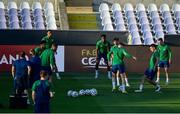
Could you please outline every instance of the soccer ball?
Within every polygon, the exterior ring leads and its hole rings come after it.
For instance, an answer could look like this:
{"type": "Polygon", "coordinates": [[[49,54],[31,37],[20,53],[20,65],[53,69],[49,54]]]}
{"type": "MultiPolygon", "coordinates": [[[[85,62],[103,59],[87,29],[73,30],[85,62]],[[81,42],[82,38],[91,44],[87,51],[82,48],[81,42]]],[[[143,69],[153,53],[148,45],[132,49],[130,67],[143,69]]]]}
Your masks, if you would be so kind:
{"type": "Polygon", "coordinates": [[[85,95],[90,95],[91,93],[90,89],[86,89],[85,91],[85,95]]]}
{"type": "Polygon", "coordinates": [[[78,92],[77,91],[73,91],[72,93],[72,97],[74,97],[74,98],[79,96],[78,92]]]}
{"type": "Polygon", "coordinates": [[[71,97],[72,96],[72,92],[74,91],[70,90],[67,92],[67,96],[71,97]]]}
{"type": "Polygon", "coordinates": [[[97,94],[97,90],[94,88],[90,90],[91,92],[91,96],[96,96],[97,94]]]}
{"type": "Polygon", "coordinates": [[[81,96],[85,95],[85,90],[81,89],[79,92],[80,97],[81,96]]]}

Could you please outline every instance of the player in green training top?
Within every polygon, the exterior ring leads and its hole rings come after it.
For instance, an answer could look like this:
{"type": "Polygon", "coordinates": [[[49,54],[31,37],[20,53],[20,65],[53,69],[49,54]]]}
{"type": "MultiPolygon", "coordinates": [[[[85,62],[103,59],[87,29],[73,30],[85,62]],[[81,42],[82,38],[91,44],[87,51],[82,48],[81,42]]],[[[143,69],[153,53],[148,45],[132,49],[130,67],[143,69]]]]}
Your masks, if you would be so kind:
{"type": "Polygon", "coordinates": [[[110,44],[106,39],[106,35],[101,35],[101,40],[97,41],[96,46],[96,59],[95,74],[95,79],[98,78],[99,74],[98,72],[99,64],[102,57],[107,65],[108,77],[110,80],[111,78],[111,76],[110,67],[108,63],[107,56],[108,51],[109,53],[110,48],[110,44]]]}
{"type": "Polygon", "coordinates": [[[41,54],[45,49],[45,41],[41,41],[39,47],[36,47],[34,50],[36,55],[38,56],[42,55],[41,54]]]}
{"type": "Polygon", "coordinates": [[[159,45],[158,45],[157,49],[159,53],[159,61],[158,65],[157,78],[156,82],[159,83],[160,77],[160,68],[164,68],[166,76],[166,84],[170,83],[169,82],[169,78],[168,73],[169,65],[171,64],[172,54],[171,50],[169,46],[165,44],[162,38],[158,39],[158,41],[159,45]]]}
{"type": "Polygon", "coordinates": [[[42,70],[46,71],[48,73],[48,77],[50,82],[52,81],[52,72],[54,72],[56,68],[55,57],[55,53],[57,49],[57,45],[56,44],[52,44],[52,48],[48,49],[45,49],[41,55],[40,54],[41,62],[41,66],[42,70]]]}
{"type": "MultiPolygon", "coordinates": [[[[115,78],[117,74],[117,72],[119,72],[121,76],[122,82],[122,86],[120,86],[121,91],[124,93],[126,93],[125,86],[125,80],[124,82],[125,74],[125,68],[124,57],[130,58],[134,58],[132,59],[136,60],[136,57],[133,56],[127,52],[124,48],[120,48],[116,45],[114,45],[111,49],[107,56],[108,57],[108,61],[110,65],[110,61],[112,58],[112,75],[113,73],[112,78],[112,90],[113,92],[116,88],[116,83],[115,78]]],[[[114,38],[114,42],[117,42],[119,40],[115,39],[114,38]]],[[[116,44],[118,43],[114,43],[116,44]]]]}
{"type": "Polygon", "coordinates": [[[151,44],[149,50],[150,48],[151,53],[152,52],[149,62],[149,66],[147,70],[145,72],[143,78],[142,76],[142,80],[138,90],[135,90],[135,92],[142,92],[143,88],[143,87],[145,80],[151,84],[155,86],[155,90],[156,92],[160,91],[160,86],[157,84],[159,83],[157,83],[153,80],[156,74],[157,69],[156,68],[157,62],[159,55],[158,51],[156,50],[156,46],[155,44],[151,44]]]}
{"type": "Polygon", "coordinates": [[[52,37],[52,32],[53,31],[49,30],[48,29],[47,34],[45,37],[43,37],[41,41],[45,41],[46,42],[45,47],[47,49],[51,48],[52,44],[54,43],[54,39],[52,37]]]}

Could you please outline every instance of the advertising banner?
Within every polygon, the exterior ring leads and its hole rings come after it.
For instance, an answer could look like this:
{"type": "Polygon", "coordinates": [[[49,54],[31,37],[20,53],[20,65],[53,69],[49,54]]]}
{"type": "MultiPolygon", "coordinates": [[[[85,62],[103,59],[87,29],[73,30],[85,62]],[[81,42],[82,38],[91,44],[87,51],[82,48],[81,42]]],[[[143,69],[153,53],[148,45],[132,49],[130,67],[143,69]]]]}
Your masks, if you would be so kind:
{"type": "MultiPolygon", "coordinates": [[[[65,71],[68,72],[94,72],[94,71],[96,60],[95,58],[96,54],[95,46],[65,46],[65,58],[66,56],[65,63],[65,71]]],[[[148,46],[125,46],[126,50],[132,55],[137,57],[137,61],[133,61],[135,60],[125,58],[126,70],[127,72],[142,73],[148,68],[150,56],[151,56],[151,53],[148,46]]],[[[177,59],[180,58],[180,54],[174,52],[178,52],[179,48],[177,47],[172,47],[173,58],[172,59],[173,63],[170,66],[170,72],[180,72],[180,67],[178,66],[180,63],[180,61],[177,59]]],[[[106,65],[103,59],[102,59],[100,63],[100,67],[102,71],[106,71],[106,65]]]]}
{"type": "MultiPolygon", "coordinates": [[[[23,51],[27,54],[26,59],[29,60],[29,50],[36,47],[36,46],[31,45],[25,46],[27,45],[0,45],[0,72],[7,72],[11,71],[11,67],[13,62],[14,61],[19,58],[18,53],[19,55],[19,52],[23,51]]],[[[64,46],[58,46],[57,54],[55,56],[56,62],[58,69],[59,72],[63,72],[64,70],[64,46]]]]}

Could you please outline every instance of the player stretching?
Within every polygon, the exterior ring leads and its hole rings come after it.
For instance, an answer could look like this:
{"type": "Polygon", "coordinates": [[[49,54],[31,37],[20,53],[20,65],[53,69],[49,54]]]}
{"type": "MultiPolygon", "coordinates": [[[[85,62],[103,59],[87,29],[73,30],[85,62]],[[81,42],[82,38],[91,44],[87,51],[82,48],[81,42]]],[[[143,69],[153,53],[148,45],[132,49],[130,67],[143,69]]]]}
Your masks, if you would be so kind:
{"type": "Polygon", "coordinates": [[[150,47],[150,51],[152,52],[149,62],[149,66],[148,68],[145,72],[143,77],[142,78],[141,85],[140,83],[139,90],[135,90],[135,92],[142,92],[143,88],[143,87],[145,80],[151,84],[155,86],[155,90],[156,92],[160,91],[160,86],[154,81],[153,80],[155,76],[156,72],[156,66],[157,60],[159,56],[157,51],[156,49],[156,45],[154,44],[153,43],[150,47]]]}
{"type": "Polygon", "coordinates": [[[101,35],[101,40],[99,40],[96,44],[96,59],[95,74],[95,79],[97,79],[99,75],[98,69],[101,58],[103,58],[107,65],[108,77],[110,80],[111,78],[111,76],[110,67],[107,60],[107,53],[108,53],[110,48],[110,44],[106,39],[106,35],[101,35]]]}
{"type": "Polygon", "coordinates": [[[50,49],[53,43],[54,43],[54,39],[52,37],[52,32],[53,31],[49,30],[48,29],[47,34],[45,37],[43,37],[41,41],[45,41],[45,47],[46,49],[50,49]]]}
{"type": "Polygon", "coordinates": [[[56,44],[52,44],[52,48],[44,50],[40,57],[41,59],[41,64],[42,70],[46,71],[48,75],[49,80],[51,83],[52,79],[52,71],[55,71],[56,68],[55,59],[54,55],[57,49],[57,45],[56,44]]]}
{"type": "MultiPolygon", "coordinates": [[[[118,75],[117,73],[119,72],[121,76],[122,81],[122,85],[121,88],[120,88],[123,93],[126,93],[125,86],[125,64],[123,60],[125,58],[123,57],[132,58],[135,60],[136,60],[136,57],[133,56],[128,53],[124,48],[120,48],[116,45],[114,45],[110,52],[109,52],[107,56],[108,56],[108,60],[110,65],[111,56],[112,58],[112,75],[113,73],[112,78],[112,91],[114,92],[116,89],[116,76],[118,75]]],[[[117,86],[121,85],[119,84],[119,80],[117,76],[117,86]]],[[[118,40],[119,39],[114,39],[115,44],[117,44],[118,40]]]]}
{"type": "Polygon", "coordinates": [[[160,68],[164,68],[166,77],[166,84],[170,83],[169,82],[169,78],[168,73],[169,66],[171,63],[172,54],[171,50],[168,45],[167,45],[164,43],[162,38],[161,38],[157,40],[159,41],[159,43],[158,47],[159,57],[158,69],[157,74],[157,78],[156,82],[159,83],[160,77],[160,68]]]}
{"type": "Polygon", "coordinates": [[[46,42],[45,41],[41,41],[39,47],[37,47],[33,50],[35,50],[35,54],[38,56],[42,55],[41,54],[45,49],[45,44],[46,42]]]}

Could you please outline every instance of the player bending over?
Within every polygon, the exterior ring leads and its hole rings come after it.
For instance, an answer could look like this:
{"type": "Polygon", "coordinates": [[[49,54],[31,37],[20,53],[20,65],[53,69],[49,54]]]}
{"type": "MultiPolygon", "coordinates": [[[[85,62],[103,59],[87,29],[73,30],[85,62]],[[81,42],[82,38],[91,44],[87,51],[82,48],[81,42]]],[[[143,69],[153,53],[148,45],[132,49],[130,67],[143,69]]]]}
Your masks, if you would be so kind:
{"type": "Polygon", "coordinates": [[[159,84],[154,81],[153,80],[155,76],[156,72],[156,65],[157,61],[159,54],[158,56],[158,51],[156,50],[156,46],[155,44],[151,44],[150,49],[151,53],[152,52],[149,62],[149,66],[145,72],[143,77],[142,78],[141,85],[140,83],[139,90],[135,90],[135,92],[142,92],[143,88],[143,87],[145,80],[151,84],[155,86],[155,90],[156,92],[160,91],[161,88],[160,88],[159,84]]]}
{"type": "MultiPolygon", "coordinates": [[[[132,58],[135,60],[136,60],[136,57],[133,56],[128,53],[124,48],[120,48],[116,45],[114,46],[113,46],[112,50],[109,52],[107,56],[108,56],[108,60],[110,65],[111,56],[112,58],[112,75],[113,73],[112,78],[112,91],[114,92],[116,89],[116,76],[118,75],[118,71],[119,72],[121,76],[122,84],[121,89],[122,93],[126,93],[125,86],[125,64],[123,60],[125,58],[123,57],[132,58]]],[[[117,76],[117,86],[119,86],[119,80],[117,76]]],[[[117,41],[118,43],[118,39],[114,39],[115,45],[116,43],[117,41]]]]}
{"type": "Polygon", "coordinates": [[[103,58],[107,65],[108,77],[110,80],[111,78],[111,76],[110,67],[108,63],[107,57],[107,53],[108,53],[110,48],[110,44],[106,39],[106,35],[101,35],[101,40],[99,40],[96,44],[96,59],[95,74],[95,79],[97,79],[99,75],[98,68],[99,70],[99,65],[101,58],[103,58]]]}
{"type": "Polygon", "coordinates": [[[40,57],[41,59],[41,66],[42,70],[46,71],[47,72],[49,81],[52,82],[52,72],[56,72],[54,71],[58,68],[56,68],[55,57],[54,55],[57,49],[57,45],[56,44],[52,44],[52,48],[44,50],[40,57]]]}
{"type": "Polygon", "coordinates": [[[159,42],[158,49],[157,47],[159,54],[159,61],[158,65],[157,78],[156,82],[159,83],[160,77],[160,69],[163,68],[164,68],[166,77],[166,84],[170,83],[169,82],[169,77],[168,72],[169,66],[171,63],[172,54],[171,50],[168,45],[165,44],[162,38],[161,38],[159,39],[158,40],[158,44],[159,42]]]}

